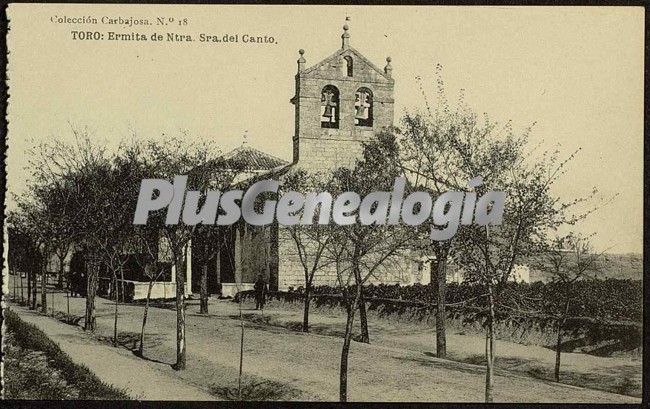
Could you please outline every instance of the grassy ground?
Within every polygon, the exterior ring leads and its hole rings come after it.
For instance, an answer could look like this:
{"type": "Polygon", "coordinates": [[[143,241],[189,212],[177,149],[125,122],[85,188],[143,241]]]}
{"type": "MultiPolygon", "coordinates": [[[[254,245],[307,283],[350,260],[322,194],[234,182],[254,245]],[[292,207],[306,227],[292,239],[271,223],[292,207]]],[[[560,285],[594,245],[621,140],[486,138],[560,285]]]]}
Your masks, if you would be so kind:
{"type": "MultiPolygon", "coordinates": [[[[91,366],[97,350],[132,357],[116,372],[114,362],[103,362],[92,367],[104,370],[102,380],[114,384],[132,372],[132,389],[145,385],[153,399],[169,399],[169,387],[150,383],[142,371],[149,369],[174,379],[178,385],[193,386],[222,399],[239,399],[237,388],[241,329],[238,307],[234,302],[210,300],[210,316],[198,314],[198,306],[193,300],[188,303],[186,322],[187,344],[187,369],[175,372],[171,367],[176,358],[175,332],[176,312],[165,308],[153,308],[149,311],[144,357],[135,357],[132,353],[142,320],[142,306],[120,305],[119,324],[120,336],[118,349],[109,346],[112,334],[114,305],[101,297],[97,302],[97,329],[93,335],[78,329],[83,320],[77,321],[75,326],[67,325],[52,318],[39,316],[38,321],[55,335],[63,347],[70,337],[84,337],[83,342],[75,342],[76,350],[65,351],[91,366]]],[[[245,326],[242,392],[241,399],[260,400],[276,399],[334,401],[338,399],[338,382],[342,327],[345,319],[339,310],[314,310],[310,335],[295,330],[301,319],[300,308],[289,309],[271,305],[263,313],[250,309],[255,305],[247,303],[244,307],[245,326]]],[[[484,398],[485,367],[480,365],[434,358],[435,332],[430,328],[412,323],[381,319],[371,314],[369,320],[372,345],[352,342],[348,376],[350,401],[481,402],[484,398]]],[[[638,398],[553,383],[500,367],[495,375],[495,402],[590,402],[609,403],[638,402],[638,398]]],[[[584,354],[566,354],[567,370],[576,364],[580,373],[594,372],[599,377],[621,363],[618,359],[591,357],[584,354]]],[[[449,331],[449,351],[467,357],[480,354],[485,342],[481,336],[453,334],[449,331]]],[[[545,348],[497,342],[497,356],[519,359],[539,358],[554,353],[545,348]]],[[[83,315],[85,303],[80,297],[70,299],[72,315],[79,318],[83,315]]],[[[57,293],[53,298],[59,310],[65,307],[64,295],[57,293]]],[[[639,365],[632,370],[640,376],[641,370],[639,365]]],[[[358,334],[358,321],[354,329],[358,334]]]]}
{"type": "MultiPolygon", "coordinates": [[[[570,385],[594,389],[636,397],[642,397],[642,359],[639,353],[613,357],[604,357],[585,354],[564,352],[562,356],[561,382],[570,385]]],[[[555,352],[549,345],[553,345],[554,334],[542,334],[538,331],[531,331],[526,334],[513,334],[512,329],[501,328],[498,332],[496,368],[546,381],[553,381],[555,352]]],[[[428,321],[411,320],[407,317],[380,317],[373,311],[368,312],[371,341],[375,344],[420,351],[429,356],[435,356],[435,318],[428,321]]],[[[448,320],[447,331],[448,360],[476,365],[485,365],[484,350],[484,333],[478,325],[466,325],[457,320],[448,320]]],[[[302,304],[272,301],[267,304],[265,314],[245,313],[243,318],[252,323],[274,326],[298,332],[302,331],[302,304]]],[[[337,308],[312,308],[310,316],[310,333],[338,337],[343,337],[345,326],[344,312],[337,308]]]]}
{"type": "Polygon", "coordinates": [[[86,368],[73,363],[65,353],[42,332],[35,327],[22,321],[9,309],[4,312],[7,328],[4,344],[5,349],[4,366],[5,398],[10,399],[129,399],[125,393],[103,383],[86,368]]]}

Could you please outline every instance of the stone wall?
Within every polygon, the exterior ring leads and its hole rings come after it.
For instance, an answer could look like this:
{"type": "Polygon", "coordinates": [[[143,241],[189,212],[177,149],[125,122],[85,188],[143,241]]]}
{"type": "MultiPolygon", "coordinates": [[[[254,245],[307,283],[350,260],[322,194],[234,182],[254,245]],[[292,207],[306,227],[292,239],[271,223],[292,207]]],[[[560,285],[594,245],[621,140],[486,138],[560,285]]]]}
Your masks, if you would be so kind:
{"type": "MultiPolygon", "coordinates": [[[[153,283],[151,294],[151,299],[176,299],[176,282],[163,282],[159,281],[153,283]]],[[[133,300],[142,300],[146,299],[149,283],[147,282],[130,281],[134,286],[134,293],[133,300]]],[[[185,285],[187,290],[187,282],[185,285]]]]}
{"type": "Polygon", "coordinates": [[[260,273],[264,278],[272,287],[275,285],[277,274],[277,240],[273,237],[277,228],[275,225],[261,227],[249,225],[240,221],[235,228],[238,234],[233,235],[235,264],[235,282],[242,283],[254,283],[260,273]]]}
{"type": "MultiPolygon", "coordinates": [[[[366,283],[400,284],[407,285],[415,283],[429,283],[429,273],[419,265],[418,261],[410,251],[404,251],[396,258],[383,264],[374,276],[369,279],[366,283]]],[[[296,288],[305,286],[304,270],[297,249],[295,242],[291,237],[287,228],[280,227],[278,233],[278,251],[279,255],[278,278],[278,290],[286,290],[290,287],[296,288]]],[[[333,264],[329,263],[318,270],[315,274],[313,284],[314,286],[325,285],[334,286],[338,285],[336,269],[333,264]]],[[[316,246],[315,243],[306,243],[306,248],[309,255],[307,260],[313,260],[312,255],[316,246]]]]}

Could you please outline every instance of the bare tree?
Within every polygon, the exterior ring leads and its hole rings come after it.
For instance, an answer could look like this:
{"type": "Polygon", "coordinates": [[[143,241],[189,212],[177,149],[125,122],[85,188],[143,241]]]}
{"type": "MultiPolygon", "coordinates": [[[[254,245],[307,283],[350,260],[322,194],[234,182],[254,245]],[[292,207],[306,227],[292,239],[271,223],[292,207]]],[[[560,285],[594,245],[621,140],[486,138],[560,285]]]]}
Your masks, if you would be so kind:
{"type": "Polygon", "coordinates": [[[139,356],[144,356],[144,345],[145,329],[147,321],[148,311],[151,297],[152,289],[154,284],[161,276],[164,272],[164,270],[160,264],[154,261],[148,264],[145,268],[145,273],[149,279],[145,304],[141,329],[140,339],[138,353],[139,356]]]}
{"type": "MultiPolygon", "coordinates": [[[[56,192],[47,200],[36,201],[43,203],[56,203],[45,215],[58,228],[50,229],[51,237],[60,239],[57,244],[65,247],[65,241],[76,240],[80,247],[91,253],[100,252],[98,240],[103,240],[101,220],[102,214],[102,201],[97,199],[109,200],[101,197],[103,177],[110,169],[111,161],[104,148],[94,144],[87,129],[79,129],[72,127],[73,143],[65,143],[59,140],[37,144],[30,152],[29,168],[32,172],[31,192],[56,192]]],[[[88,279],[89,286],[86,301],[85,329],[94,329],[94,298],[97,280],[95,269],[90,269],[88,279]]]]}
{"type": "Polygon", "coordinates": [[[136,248],[141,256],[136,258],[140,267],[148,279],[147,293],[145,303],[141,328],[139,347],[137,352],[140,357],[144,356],[144,340],[149,308],[152,292],[155,282],[159,280],[166,270],[164,262],[160,261],[162,256],[160,246],[162,223],[164,223],[164,214],[160,211],[156,211],[149,215],[149,220],[147,224],[134,226],[133,243],[133,247],[136,248]]]}
{"type": "Polygon", "coordinates": [[[37,244],[37,240],[34,236],[25,213],[20,209],[9,212],[6,221],[8,228],[9,239],[11,243],[9,250],[9,261],[11,266],[20,276],[20,280],[21,302],[26,302],[30,309],[35,308],[35,303],[32,305],[32,292],[34,276],[40,262],[38,255],[37,244]],[[27,276],[27,300],[24,299],[23,279],[22,275],[24,272],[27,276]]]}
{"type": "MultiPolygon", "coordinates": [[[[430,109],[427,102],[427,110],[422,113],[406,113],[401,121],[400,150],[404,173],[409,176],[411,183],[420,190],[428,191],[435,199],[447,191],[464,190],[465,186],[459,184],[455,170],[454,156],[451,152],[450,145],[462,130],[462,117],[441,114],[430,109]]],[[[440,358],[446,358],[446,283],[448,262],[454,251],[453,239],[442,241],[434,241],[430,239],[431,228],[436,228],[430,218],[415,229],[417,238],[413,246],[435,257],[435,262],[431,262],[431,282],[436,284],[437,295],[436,318],[436,355],[440,358]]]]}
{"type": "Polygon", "coordinates": [[[556,316],[557,327],[556,356],[554,371],[554,378],[556,382],[560,381],[561,348],[563,339],[564,327],[576,303],[577,293],[576,283],[581,280],[592,279],[600,270],[599,261],[605,251],[598,253],[593,251],[589,238],[573,233],[567,235],[555,237],[549,245],[545,247],[541,255],[540,267],[551,274],[552,288],[554,293],[552,297],[548,297],[549,305],[544,306],[546,310],[556,316]]]}
{"type": "Polygon", "coordinates": [[[37,305],[36,295],[37,291],[37,278],[40,274],[41,280],[41,312],[47,315],[47,263],[51,246],[51,242],[53,227],[51,223],[52,219],[49,212],[47,198],[49,191],[48,187],[44,187],[31,185],[27,194],[17,200],[22,225],[28,235],[31,239],[38,258],[38,262],[32,272],[33,281],[32,286],[32,309],[36,309],[37,305]]]}
{"type": "MultiPolygon", "coordinates": [[[[575,223],[581,216],[567,216],[568,208],[585,198],[563,204],[551,191],[551,187],[565,171],[566,164],[575,157],[575,153],[562,160],[557,152],[531,159],[527,139],[530,129],[526,129],[522,134],[516,135],[509,124],[501,127],[485,118],[485,123],[480,124],[476,116],[462,104],[459,110],[450,114],[462,116],[462,130],[449,143],[456,162],[455,173],[466,180],[479,202],[490,191],[506,192],[502,225],[496,226],[475,224],[463,227],[455,238],[456,258],[466,274],[467,280],[473,280],[484,286],[487,294],[486,335],[486,402],[493,402],[493,378],[495,351],[495,308],[506,282],[511,278],[514,267],[536,251],[540,244],[544,242],[546,234],[561,225],[575,223]]],[[[495,202],[490,198],[488,205],[492,210],[495,202]]]]}
{"type": "MultiPolygon", "coordinates": [[[[503,125],[492,121],[486,113],[481,121],[465,102],[462,89],[457,107],[452,107],[447,100],[441,73],[443,67],[437,66],[437,91],[435,104],[430,105],[425,90],[421,87],[425,100],[426,110],[425,114],[407,115],[404,121],[406,135],[403,139],[405,166],[410,174],[434,191],[440,192],[444,190],[467,191],[464,201],[473,200],[476,204],[488,191],[506,192],[502,225],[495,226],[471,224],[475,214],[463,215],[463,225],[450,245],[452,254],[464,272],[466,280],[474,281],[485,287],[487,301],[485,318],[486,338],[486,402],[493,401],[493,379],[495,326],[495,309],[504,286],[511,276],[514,266],[536,251],[545,240],[546,234],[562,224],[574,224],[590,212],[577,216],[569,215],[569,209],[593,197],[595,190],[587,197],[563,203],[551,191],[553,184],[565,173],[567,163],[575,157],[577,151],[563,159],[559,155],[559,151],[537,153],[537,146],[530,146],[528,139],[532,126],[515,133],[510,122],[503,125]]],[[[490,213],[494,207],[494,200],[490,199],[484,212],[490,213]]]]}
{"type": "MultiPolygon", "coordinates": [[[[367,225],[355,223],[347,225],[330,225],[327,234],[331,236],[327,246],[325,256],[336,268],[338,284],[342,293],[347,316],[340,366],[340,402],[346,402],[348,397],[348,362],[355,312],[363,301],[363,285],[373,278],[377,278],[399,267],[406,244],[411,240],[412,232],[402,226],[398,226],[372,223],[367,225]]],[[[336,194],[349,193],[362,196],[378,190],[387,189],[393,185],[395,177],[401,176],[398,147],[392,132],[383,132],[364,145],[363,158],[357,162],[354,169],[342,168],[336,170],[328,184],[328,191],[336,194]]]]}
{"type": "MultiPolygon", "coordinates": [[[[218,151],[208,143],[198,144],[190,143],[185,135],[181,137],[172,137],[160,143],[150,142],[143,147],[141,154],[141,166],[148,178],[159,178],[171,181],[178,176],[185,178],[187,189],[203,192],[219,183],[219,170],[223,169],[218,158],[218,151]]],[[[169,245],[175,270],[176,286],[176,309],[177,313],[176,334],[177,359],[173,367],[178,370],[185,369],[186,363],[185,314],[185,296],[186,250],[197,229],[197,224],[186,224],[181,218],[178,224],[165,224],[162,228],[162,234],[169,245]]]]}
{"type": "MultiPolygon", "coordinates": [[[[332,236],[326,232],[329,232],[327,228],[318,224],[301,224],[288,225],[286,228],[296,247],[298,258],[303,269],[305,286],[304,292],[302,332],[309,332],[309,314],[313,285],[313,281],[316,273],[328,266],[328,258],[323,256],[332,236]]],[[[308,188],[318,192],[318,180],[321,179],[318,175],[311,175],[303,170],[297,170],[287,176],[283,185],[282,189],[286,191],[307,191],[308,188]]],[[[320,211],[314,211],[314,218],[317,219],[320,215],[320,211]]]]}
{"type": "MultiPolygon", "coordinates": [[[[118,153],[107,157],[98,157],[96,161],[86,163],[78,170],[70,169],[66,177],[69,186],[76,193],[74,210],[78,216],[77,235],[82,241],[87,252],[91,253],[88,271],[88,281],[86,319],[85,329],[94,330],[94,298],[97,290],[98,276],[101,265],[107,268],[112,278],[112,294],[115,298],[113,346],[117,346],[118,330],[118,316],[119,290],[118,275],[122,275],[129,236],[132,230],[132,217],[137,197],[137,186],[132,170],[134,164],[128,161],[118,153]]],[[[74,154],[79,155],[85,150],[97,150],[89,141],[74,148],[74,154]]]]}
{"type": "MultiPolygon", "coordinates": [[[[221,263],[220,256],[228,241],[222,226],[210,224],[199,224],[196,229],[193,240],[198,251],[192,253],[198,257],[201,269],[200,292],[200,314],[208,314],[208,265],[214,262],[218,271],[221,263]]],[[[246,164],[218,157],[195,168],[193,172],[201,175],[199,184],[205,188],[210,187],[217,187],[223,192],[232,189],[239,176],[246,170],[246,164]]],[[[204,191],[199,200],[199,205],[203,206],[207,197],[204,191]]],[[[222,214],[223,210],[218,208],[218,214],[222,214]]]]}

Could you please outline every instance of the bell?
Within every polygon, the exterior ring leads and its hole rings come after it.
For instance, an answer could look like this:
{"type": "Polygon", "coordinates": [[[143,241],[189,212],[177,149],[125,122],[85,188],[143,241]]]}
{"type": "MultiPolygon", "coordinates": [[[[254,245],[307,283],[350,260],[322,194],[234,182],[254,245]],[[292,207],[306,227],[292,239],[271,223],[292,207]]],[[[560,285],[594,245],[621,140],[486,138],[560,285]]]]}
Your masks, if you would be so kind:
{"type": "Polygon", "coordinates": [[[368,115],[369,100],[369,96],[366,92],[360,91],[362,92],[357,92],[356,96],[355,107],[356,111],[355,116],[356,119],[367,119],[368,115]]]}
{"type": "Polygon", "coordinates": [[[366,107],[361,105],[357,106],[356,107],[356,111],[355,118],[360,119],[365,119],[367,118],[366,113],[366,107]]]}
{"type": "Polygon", "coordinates": [[[323,116],[329,118],[330,118],[333,116],[332,113],[332,106],[328,105],[325,105],[325,108],[323,116]]]}

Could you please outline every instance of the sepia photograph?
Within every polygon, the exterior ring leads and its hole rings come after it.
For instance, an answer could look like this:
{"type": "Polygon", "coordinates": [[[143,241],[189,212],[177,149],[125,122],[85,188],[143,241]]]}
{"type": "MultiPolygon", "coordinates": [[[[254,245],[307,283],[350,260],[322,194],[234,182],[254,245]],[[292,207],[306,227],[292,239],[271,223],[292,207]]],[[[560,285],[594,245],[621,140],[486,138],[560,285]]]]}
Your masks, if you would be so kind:
{"type": "Polygon", "coordinates": [[[81,4],[23,3],[7,5],[6,136],[2,295],[2,398],[19,407],[33,401],[230,401],[483,403],[642,404],[643,386],[644,65],[645,9],[641,6],[519,6],[188,4],[81,4]]]}

